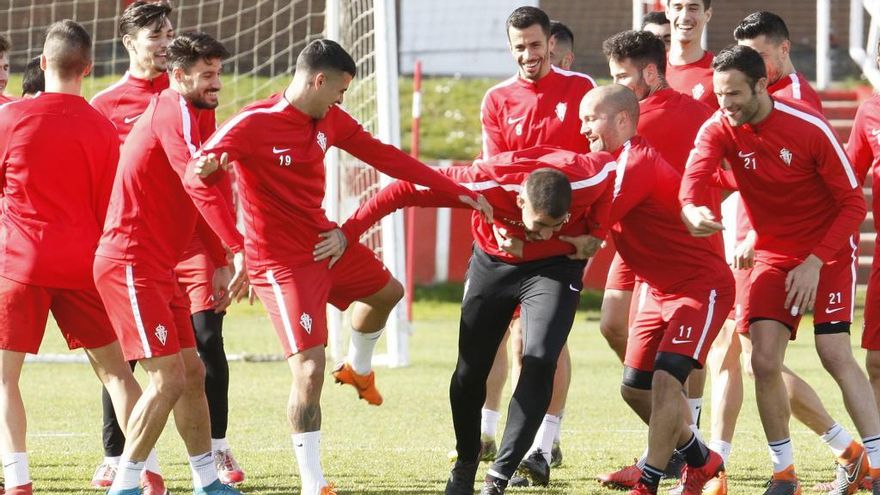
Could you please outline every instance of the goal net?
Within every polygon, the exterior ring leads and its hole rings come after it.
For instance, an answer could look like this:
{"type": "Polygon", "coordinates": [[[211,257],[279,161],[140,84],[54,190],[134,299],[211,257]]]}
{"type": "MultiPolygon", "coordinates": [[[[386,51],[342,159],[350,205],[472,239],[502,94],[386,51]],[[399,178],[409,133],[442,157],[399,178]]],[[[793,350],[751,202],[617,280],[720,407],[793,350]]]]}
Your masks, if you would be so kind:
{"type": "MultiPolygon", "coordinates": [[[[222,122],[246,104],[284,89],[290,80],[297,56],[303,47],[314,39],[325,37],[339,41],[357,61],[358,75],[347,92],[344,107],[367,129],[385,142],[399,145],[395,0],[170,0],[173,9],[172,20],[176,32],[203,31],[222,41],[233,55],[224,64],[224,84],[217,122],[222,122]]],[[[0,31],[10,37],[13,47],[10,56],[12,74],[20,74],[29,60],[41,53],[44,31],[54,21],[70,18],[84,25],[93,36],[95,68],[83,86],[84,96],[89,97],[116,81],[128,68],[128,55],[117,35],[118,18],[131,0],[0,0],[0,31]]],[[[344,153],[328,152],[326,208],[331,219],[342,221],[386,181],[375,170],[344,153]]],[[[394,276],[403,282],[405,276],[402,216],[397,214],[366,233],[363,240],[385,263],[394,276]]],[[[407,365],[406,339],[408,328],[403,311],[395,310],[387,329],[388,352],[384,361],[390,365],[407,365]]],[[[331,352],[336,359],[342,355],[347,328],[340,313],[331,311],[331,352]]],[[[6,92],[17,95],[21,87],[11,82],[6,92]]]]}

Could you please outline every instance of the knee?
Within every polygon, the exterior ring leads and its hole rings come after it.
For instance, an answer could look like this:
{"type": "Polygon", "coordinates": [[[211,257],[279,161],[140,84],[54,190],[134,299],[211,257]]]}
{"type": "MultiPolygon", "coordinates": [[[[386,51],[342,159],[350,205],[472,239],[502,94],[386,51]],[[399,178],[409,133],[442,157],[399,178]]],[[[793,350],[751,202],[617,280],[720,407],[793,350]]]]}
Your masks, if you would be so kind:
{"type": "Polygon", "coordinates": [[[873,382],[880,380],[880,351],[869,350],[867,353],[866,362],[866,367],[870,380],[873,382]]]}
{"type": "Polygon", "coordinates": [[[176,401],[184,392],[187,380],[186,373],[182,362],[176,361],[167,365],[161,370],[152,374],[151,383],[158,394],[167,398],[172,401],[176,401]]]}
{"type": "Polygon", "coordinates": [[[649,371],[639,370],[625,365],[621,388],[621,395],[625,402],[632,404],[641,400],[650,395],[653,379],[653,371],[649,371]]]}
{"type": "Polygon", "coordinates": [[[608,319],[602,318],[599,326],[601,335],[610,343],[615,343],[626,339],[627,335],[627,330],[626,325],[621,325],[620,322],[612,319],[608,319]]]}
{"type": "Polygon", "coordinates": [[[192,360],[186,363],[186,385],[187,389],[192,390],[198,389],[198,390],[203,392],[206,373],[205,366],[200,360],[192,360]]]}
{"type": "Polygon", "coordinates": [[[849,347],[843,348],[829,348],[825,346],[817,346],[818,355],[823,366],[832,376],[837,376],[853,368],[858,366],[849,347]]]}
{"type": "Polygon", "coordinates": [[[775,377],[780,376],[782,372],[782,360],[774,354],[768,353],[761,353],[754,350],[751,354],[748,367],[751,371],[750,376],[754,379],[758,381],[769,379],[775,377]]]}
{"type": "Polygon", "coordinates": [[[388,307],[394,307],[403,297],[405,293],[404,288],[400,282],[394,278],[391,278],[388,284],[383,291],[382,303],[388,307]]]}

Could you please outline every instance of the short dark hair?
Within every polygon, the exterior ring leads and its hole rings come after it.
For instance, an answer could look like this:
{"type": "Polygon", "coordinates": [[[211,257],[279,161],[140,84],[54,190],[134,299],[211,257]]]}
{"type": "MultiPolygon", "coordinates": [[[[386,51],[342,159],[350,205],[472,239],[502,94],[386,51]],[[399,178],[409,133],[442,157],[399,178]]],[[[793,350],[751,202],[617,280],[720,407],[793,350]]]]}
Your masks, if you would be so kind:
{"type": "Polygon", "coordinates": [[[218,58],[222,60],[228,58],[230,54],[221,42],[218,41],[208,34],[201,32],[189,32],[175,37],[168,46],[167,51],[168,64],[170,69],[179,68],[187,71],[196,63],[200,60],[207,61],[218,58]]]}
{"type": "Polygon", "coordinates": [[[790,39],[789,31],[783,19],[779,16],[773,13],[766,11],[760,11],[747,15],[734,30],[734,38],[739,41],[748,39],[751,40],[763,35],[770,40],[777,44],[790,39]]]}
{"type": "Polygon", "coordinates": [[[617,33],[604,41],[602,47],[606,57],[617,61],[630,60],[641,69],[650,64],[655,64],[660,75],[665,75],[666,63],[666,51],[664,42],[658,37],[648,31],[637,31],[631,30],[617,33]]]}
{"type": "Polygon", "coordinates": [[[557,42],[566,43],[573,46],[574,44],[574,35],[570,28],[560,21],[551,20],[550,36],[555,38],[557,42]]]}
{"type": "Polygon", "coordinates": [[[664,12],[660,11],[653,11],[644,15],[641,24],[641,29],[643,30],[649,24],[665,25],[670,23],[664,12]]]}
{"type": "Polygon", "coordinates": [[[22,75],[22,95],[33,95],[39,92],[45,91],[45,79],[43,71],[40,65],[40,57],[38,56],[31,59],[26,65],[22,75]]]}
{"type": "Polygon", "coordinates": [[[0,54],[6,53],[10,51],[11,49],[11,43],[10,39],[6,36],[2,34],[0,34],[0,54]]]}
{"type": "Polygon", "coordinates": [[[155,25],[161,28],[172,11],[172,7],[166,1],[152,1],[138,0],[127,7],[120,17],[118,29],[120,36],[129,35],[134,35],[138,30],[155,25]]]}
{"type": "Polygon", "coordinates": [[[357,67],[355,62],[349,53],[340,45],[334,41],[326,39],[319,39],[311,42],[302,50],[297,58],[296,69],[298,71],[302,70],[310,72],[324,71],[329,69],[347,73],[355,78],[357,71],[357,67]]]}
{"type": "Polygon", "coordinates": [[[545,35],[549,38],[551,34],[551,23],[548,15],[542,10],[536,7],[526,6],[518,8],[511,13],[507,20],[506,25],[508,32],[511,27],[521,30],[525,29],[536,24],[540,25],[545,35]]]}
{"type": "Polygon", "coordinates": [[[716,55],[712,63],[712,67],[715,72],[725,72],[736,69],[745,75],[749,82],[750,87],[754,90],[756,82],[762,78],[766,78],[767,74],[765,64],[762,58],[758,52],[751,48],[743,45],[733,45],[724,49],[716,55]]]}
{"type": "Polygon", "coordinates": [[[92,61],[91,48],[91,37],[86,29],[81,25],[70,19],[64,19],[49,26],[44,44],[43,53],[47,60],[47,66],[57,70],[61,78],[68,79],[81,75],[88,68],[92,61]]]}
{"type": "Polygon", "coordinates": [[[558,169],[548,167],[538,169],[530,173],[526,181],[525,193],[536,212],[545,214],[553,218],[561,218],[567,213],[570,207],[572,194],[571,185],[566,175],[558,169]]]}

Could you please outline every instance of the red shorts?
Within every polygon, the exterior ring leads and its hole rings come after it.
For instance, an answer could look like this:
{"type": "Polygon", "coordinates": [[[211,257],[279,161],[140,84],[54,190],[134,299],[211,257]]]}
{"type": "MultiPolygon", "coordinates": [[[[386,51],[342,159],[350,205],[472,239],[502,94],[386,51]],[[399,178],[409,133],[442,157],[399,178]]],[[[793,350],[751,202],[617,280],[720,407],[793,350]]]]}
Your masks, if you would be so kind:
{"type": "Polygon", "coordinates": [[[206,253],[197,253],[180,261],[174,269],[174,272],[182,290],[189,300],[189,310],[191,314],[213,309],[213,286],[212,281],[215,268],[214,264],[206,253]]]}
{"type": "Polygon", "coordinates": [[[328,335],[326,319],[326,304],[329,302],[343,311],[353,302],[376,293],[388,283],[391,275],[370,249],[360,244],[348,247],[344,254],[331,270],[327,269],[328,262],[312,263],[292,268],[281,266],[268,269],[252,270],[250,274],[251,284],[267,310],[286,356],[317,346],[326,346],[328,335]]]}
{"type": "Polygon", "coordinates": [[[162,272],[148,267],[123,263],[97,256],[94,267],[95,282],[122,348],[126,360],[130,361],[177,354],[182,348],[195,348],[195,337],[190,318],[189,301],[183,293],[172,270],[162,272]]]}
{"type": "Polygon", "coordinates": [[[864,311],[864,326],[861,344],[863,348],[870,350],[880,350],[880,241],[875,244],[875,251],[868,283],[864,311]]]}
{"type": "Polygon", "coordinates": [[[635,275],[622,259],[618,253],[615,253],[612,261],[609,267],[608,275],[606,280],[605,289],[625,291],[633,291],[635,283],[635,275]]]}
{"type": "Polygon", "coordinates": [[[696,290],[683,294],[672,295],[660,293],[649,288],[643,283],[635,303],[641,306],[631,323],[624,362],[626,366],[643,371],[653,371],[657,352],[673,353],[693,358],[702,367],[712,343],[718,334],[734,301],[734,292],[732,288],[696,290]]]}
{"type": "MultiPolygon", "coordinates": [[[[853,322],[857,261],[857,246],[853,243],[851,249],[842,252],[837,258],[825,264],[820,271],[820,278],[818,283],[814,308],[814,325],[832,322],[853,322]]],[[[753,269],[751,279],[752,288],[749,297],[748,308],[745,317],[750,322],[756,319],[766,319],[778,321],[791,329],[791,340],[795,339],[801,316],[792,316],[790,310],[784,307],[786,297],[785,282],[788,272],[801,262],[793,261],[787,266],[781,267],[771,265],[758,261],[753,269]]]]}
{"type": "Polygon", "coordinates": [[[37,354],[45,331],[48,315],[50,310],[71,350],[81,347],[88,349],[103,347],[117,340],[99,295],[95,289],[68,289],[50,288],[20,283],[12,280],[0,277],[0,349],[18,352],[37,354]]]}
{"type": "Polygon", "coordinates": [[[731,269],[734,276],[736,291],[735,301],[734,306],[728,319],[734,320],[735,326],[735,331],[742,334],[748,334],[749,330],[749,322],[747,317],[749,306],[749,296],[752,286],[751,279],[753,268],[748,269],[731,269]]]}

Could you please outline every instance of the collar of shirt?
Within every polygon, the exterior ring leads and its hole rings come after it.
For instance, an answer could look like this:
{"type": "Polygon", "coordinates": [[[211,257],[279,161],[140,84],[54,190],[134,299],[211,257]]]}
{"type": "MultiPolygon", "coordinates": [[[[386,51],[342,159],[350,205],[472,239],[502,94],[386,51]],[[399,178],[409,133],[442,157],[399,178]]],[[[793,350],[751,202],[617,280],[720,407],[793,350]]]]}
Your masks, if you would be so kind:
{"type": "Polygon", "coordinates": [[[144,79],[133,76],[130,72],[126,72],[125,76],[127,77],[127,84],[155,92],[158,92],[169,87],[169,77],[167,72],[160,73],[158,76],[152,79],[144,79]]]}
{"type": "Polygon", "coordinates": [[[517,76],[517,82],[520,86],[537,91],[541,91],[553,84],[560,76],[551,66],[549,72],[538,80],[534,81],[524,78],[518,73],[517,76]]]}
{"type": "Polygon", "coordinates": [[[629,139],[622,144],[621,146],[611,153],[615,160],[618,160],[621,155],[625,149],[634,147],[639,145],[642,141],[642,137],[638,135],[634,135],[629,139]],[[629,144],[629,146],[626,145],[629,144]]]}
{"type": "Polygon", "coordinates": [[[667,87],[656,91],[641,101],[640,102],[640,110],[643,112],[655,108],[660,107],[680,93],[671,88],[667,87]]]}
{"type": "MultiPolygon", "coordinates": [[[[756,134],[760,132],[766,127],[774,125],[773,123],[777,120],[780,113],[776,108],[775,99],[771,98],[773,107],[767,117],[765,117],[760,123],[747,123],[740,126],[744,131],[756,134]]],[[[723,121],[727,122],[726,118],[722,117],[723,121]]]]}

